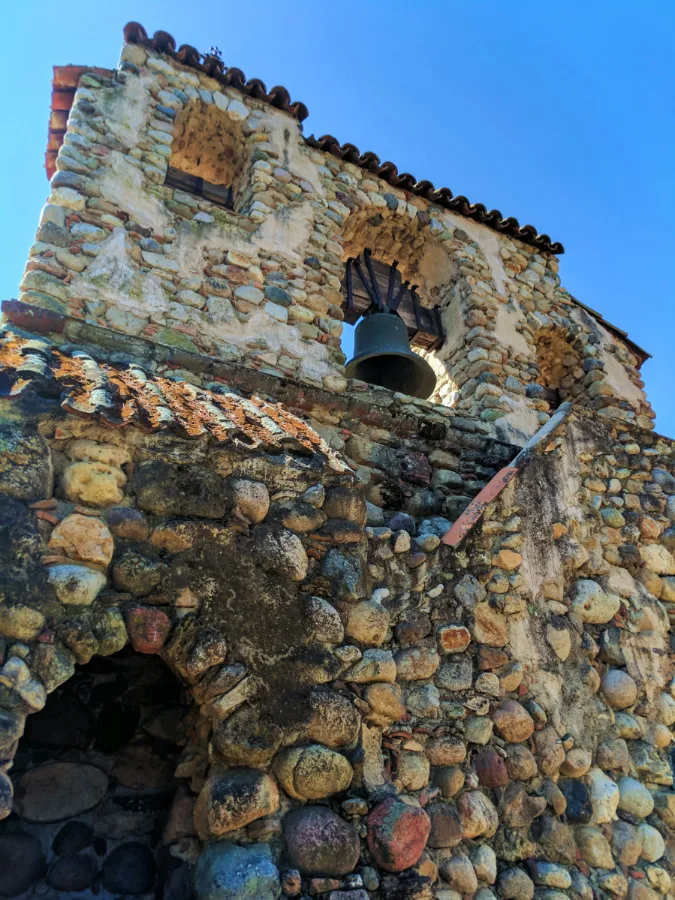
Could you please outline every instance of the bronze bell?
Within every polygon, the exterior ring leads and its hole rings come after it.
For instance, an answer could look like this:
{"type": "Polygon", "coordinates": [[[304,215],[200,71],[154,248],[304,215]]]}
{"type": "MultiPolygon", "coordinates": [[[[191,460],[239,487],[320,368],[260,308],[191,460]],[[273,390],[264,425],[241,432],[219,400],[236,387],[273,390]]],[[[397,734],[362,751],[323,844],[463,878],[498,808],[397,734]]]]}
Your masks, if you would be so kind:
{"type": "Polygon", "coordinates": [[[394,391],[425,399],[433,392],[436,382],[436,377],[431,366],[423,359],[411,350],[406,325],[396,313],[378,312],[362,317],[355,330],[354,345],[355,355],[346,365],[347,376],[394,391]]]}

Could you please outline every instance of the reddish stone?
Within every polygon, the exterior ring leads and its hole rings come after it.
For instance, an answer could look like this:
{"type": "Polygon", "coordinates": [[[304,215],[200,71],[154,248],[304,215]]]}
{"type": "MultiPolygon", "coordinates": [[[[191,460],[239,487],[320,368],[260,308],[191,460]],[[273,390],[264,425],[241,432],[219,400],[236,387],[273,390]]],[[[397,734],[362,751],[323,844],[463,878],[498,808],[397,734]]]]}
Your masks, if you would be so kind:
{"type": "Polygon", "coordinates": [[[68,317],[60,313],[16,300],[7,300],[2,303],[2,312],[11,324],[36,334],[62,333],[68,317]]]}
{"type": "Polygon", "coordinates": [[[42,500],[29,504],[28,508],[33,509],[53,509],[57,507],[57,503],[56,499],[52,498],[49,498],[42,500]]]}
{"type": "Polygon", "coordinates": [[[423,453],[416,451],[408,451],[402,453],[401,473],[402,480],[415,485],[428,486],[431,482],[431,467],[427,458],[423,453]]]}
{"type": "Polygon", "coordinates": [[[246,284],[249,278],[248,273],[246,270],[240,267],[232,265],[227,265],[225,272],[225,276],[228,281],[240,284],[246,284]]]}
{"type": "Polygon", "coordinates": [[[60,522],[59,517],[47,511],[43,510],[38,510],[36,513],[36,517],[45,521],[52,525],[56,525],[60,522]]]}
{"type": "Polygon", "coordinates": [[[137,605],[127,609],[125,618],[131,644],[136,651],[147,654],[157,653],[163,648],[171,628],[171,621],[167,614],[158,608],[137,605]]]}
{"type": "Polygon", "coordinates": [[[368,830],[367,839],[369,849],[376,863],[382,868],[391,872],[399,872],[416,864],[424,849],[431,827],[430,819],[424,810],[406,804],[394,797],[390,797],[379,804],[372,810],[367,819],[368,830]]]}
{"type": "Polygon", "coordinates": [[[438,636],[441,647],[447,653],[463,652],[468,646],[471,640],[471,635],[467,628],[460,626],[450,625],[441,627],[438,632],[438,636]]]}
{"type": "Polygon", "coordinates": [[[478,754],[473,761],[474,768],[478,776],[481,785],[488,788],[504,787],[508,782],[509,777],[505,762],[499,754],[492,750],[487,750],[478,754]]]}
{"type": "Polygon", "coordinates": [[[507,664],[510,660],[509,654],[502,649],[489,647],[483,645],[479,647],[478,654],[478,666],[480,671],[494,671],[507,664]]]}

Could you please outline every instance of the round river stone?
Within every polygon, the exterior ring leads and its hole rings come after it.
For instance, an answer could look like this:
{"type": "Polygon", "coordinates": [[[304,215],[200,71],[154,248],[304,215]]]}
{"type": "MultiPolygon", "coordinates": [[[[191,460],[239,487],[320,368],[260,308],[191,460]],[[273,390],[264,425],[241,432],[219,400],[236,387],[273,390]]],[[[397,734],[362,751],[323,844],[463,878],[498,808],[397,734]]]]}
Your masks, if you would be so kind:
{"type": "Polygon", "coordinates": [[[67,762],[55,762],[31,769],[24,773],[20,780],[15,793],[15,806],[20,815],[29,821],[46,823],[59,821],[79,815],[95,806],[105,795],[108,785],[108,777],[103,771],[93,765],[67,762]]]}
{"type": "Polygon", "coordinates": [[[0,835],[0,883],[2,894],[11,897],[21,894],[25,891],[42,875],[45,865],[45,861],[40,842],[35,836],[20,832],[0,835]]]}
{"type": "Polygon", "coordinates": [[[59,855],[63,855],[76,853],[90,845],[92,843],[94,835],[93,830],[90,826],[82,822],[76,821],[72,821],[65,824],[60,830],[54,839],[52,846],[55,853],[59,855]]]}
{"type": "Polygon", "coordinates": [[[241,846],[225,841],[219,841],[208,846],[200,856],[196,865],[194,882],[199,900],[277,900],[280,894],[279,874],[272,860],[269,846],[260,844],[241,846]]]}
{"type": "Polygon", "coordinates": [[[98,873],[98,866],[94,857],[83,854],[71,854],[61,857],[52,865],[47,877],[47,883],[56,890],[69,892],[84,890],[92,885],[98,873]]]}
{"type": "Polygon", "coordinates": [[[367,819],[368,831],[367,839],[370,851],[377,864],[388,871],[399,872],[412,866],[416,863],[423,851],[431,828],[431,822],[426,812],[420,808],[408,805],[391,796],[373,808],[367,819]]]}
{"type": "Polygon", "coordinates": [[[102,873],[102,884],[104,888],[112,893],[123,894],[143,894],[150,890],[154,884],[156,868],[153,856],[149,848],[145,845],[136,841],[130,841],[119,846],[112,851],[103,864],[102,873]]]}
{"type": "Polygon", "coordinates": [[[316,807],[297,808],[285,817],[284,828],[288,859],[291,865],[307,875],[319,875],[336,877],[348,874],[356,867],[360,853],[360,841],[357,833],[352,826],[326,807],[316,807]]]}

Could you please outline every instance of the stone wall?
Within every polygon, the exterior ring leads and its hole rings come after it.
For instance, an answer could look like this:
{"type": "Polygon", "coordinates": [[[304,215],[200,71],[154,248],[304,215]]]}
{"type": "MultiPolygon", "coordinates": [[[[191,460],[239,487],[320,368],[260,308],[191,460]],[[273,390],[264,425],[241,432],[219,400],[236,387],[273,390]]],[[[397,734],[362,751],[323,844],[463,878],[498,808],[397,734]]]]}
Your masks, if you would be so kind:
{"type": "Polygon", "coordinates": [[[164,900],[306,900],[658,900],[673,897],[675,801],[671,760],[675,707],[671,621],[675,613],[675,444],[652,432],[636,347],[560,288],[555,257],[402,189],[303,138],[296,117],[273,106],[260,83],[243,93],[151,47],[127,43],[118,70],[78,73],[79,84],[18,301],[5,304],[0,363],[0,896],[164,900]],[[440,307],[447,334],[442,348],[426,354],[440,378],[433,403],[345,379],[340,345],[343,263],[366,248],[418,285],[424,303],[440,307]],[[168,164],[234,189],[232,211],[166,185],[168,164]],[[521,445],[568,399],[573,411],[516,461],[521,445]],[[443,543],[454,521],[466,536],[456,545],[443,543]]]}
{"type": "Polygon", "coordinates": [[[296,120],[287,114],[138,44],[126,44],[117,71],[82,74],[51,187],[21,286],[23,300],[131,335],[141,335],[171,347],[203,353],[337,392],[346,390],[340,341],[343,316],[341,286],[345,260],[368,247],[384,262],[398,261],[402,275],[418,285],[423,303],[441,308],[446,335],[442,348],[427,354],[438,375],[437,402],[497,425],[504,440],[521,442],[546,420],[557,395],[648,429],[653,415],[643,393],[637,351],[584,309],[560,285],[557,259],[369,175],[368,170],[307,145],[296,120]],[[232,211],[164,185],[168,164],[220,180],[234,176],[235,206],[232,211]],[[566,346],[567,368],[559,371],[550,366],[552,333],[566,346]]]}
{"type": "MultiPolygon", "coordinates": [[[[191,697],[189,736],[174,769],[179,784],[163,841],[148,842],[156,867],[167,857],[182,867],[169,896],[211,898],[324,896],[330,900],[501,898],[657,898],[670,895],[672,780],[669,758],[674,712],[668,609],[675,601],[673,444],[666,439],[578,410],[486,510],[478,526],[456,550],[441,545],[441,536],[460,509],[499,465],[485,466],[486,453],[501,448],[474,423],[433,409],[413,433],[402,402],[380,390],[364,398],[363,412],[347,393],[329,405],[319,390],[288,402],[296,410],[305,402],[324,437],[359,466],[351,473],[319,455],[184,438],[163,428],[151,434],[67,414],[44,381],[4,403],[3,545],[7,550],[0,616],[4,639],[0,686],[3,767],[19,788],[2,838],[30,829],[22,819],[23,766],[32,745],[25,717],[51,705],[46,696],[94,661],[126,648],[165,660],[191,697]],[[471,480],[461,501],[446,488],[471,461],[471,480]],[[387,476],[393,487],[375,504],[387,476]]],[[[50,754],[32,759],[46,767],[72,758],[50,754]]],[[[10,779],[3,775],[3,809],[12,808],[10,779]]],[[[103,835],[95,805],[90,814],[95,841],[103,835]]]]}
{"type": "MultiPolygon", "coordinates": [[[[477,670],[496,673],[500,684],[485,749],[468,749],[479,786],[493,798],[497,813],[491,845],[504,869],[496,879],[498,897],[609,897],[650,898],[671,896],[673,775],[671,749],[675,711],[670,625],[673,613],[675,510],[672,441],[611,426],[596,417],[577,413],[490,507],[464,548],[471,570],[483,584],[496,625],[477,652],[477,670]],[[512,679],[514,664],[521,673],[512,679]]],[[[462,870],[457,848],[447,852],[453,872],[462,870]]]]}

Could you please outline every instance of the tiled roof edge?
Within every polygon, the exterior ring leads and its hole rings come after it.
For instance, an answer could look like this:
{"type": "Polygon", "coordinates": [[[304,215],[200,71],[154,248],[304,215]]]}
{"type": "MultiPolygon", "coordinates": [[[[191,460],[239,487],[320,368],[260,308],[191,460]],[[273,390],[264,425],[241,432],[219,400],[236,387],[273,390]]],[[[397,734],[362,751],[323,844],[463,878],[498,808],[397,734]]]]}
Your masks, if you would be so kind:
{"type": "Polygon", "coordinates": [[[352,471],[344,461],[309,424],[291,413],[280,402],[271,402],[254,393],[247,398],[223,385],[215,389],[196,386],[184,380],[175,380],[155,374],[136,364],[99,362],[85,350],[62,351],[45,338],[26,338],[7,332],[0,339],[0,374],[4,379],[3,394],[13,399],[32,391],[57,400],[62,410],[70,414],[91,419],[110,427],[134,426],[145,432],[173,431],[183,439],[207,438],[217,444],[233,443],[243,448],[268,452],[297,452],[314,455],[335,472],[348,474],[352,471]]]}
{"type": "Polygon", "coordinates": [[[539,250],[559,255],[565,252],[561,242],[555,242],[546,234],[539,234],[533,225],[521,225],[515,217],[504,218],[501,212],[495,209],[489,210],[481,203],[473,204],[463,195],[454,196],[451,190],[446,187],[437,188],[428,180],[417,181],[414,176],[408,173],[399,174],[396,164],[388,161],[382,163],[376,154],[369,151],[362,154],[355,145],[349,143],[341,144],[333,135],[325,135],[319,138],[312,135],[305,139],[308,145],[358,166],[393,186],[411,193],[467,218],[472,219],[492,229],[528,244],[539,250]]]}
{"type": "Polygon", "coordinates": [[[174,37],[166,31],[156,31],[151,39],[143,26],[136,22],[128,22],[123,31],[125,42],[138,44],[162,53],[185,65],[203,72],[225,86],[229,86],[253,98],[270,104],[302,122],[309,114],[307,107],[301,102],[291,100],[288,90],[282,86],[275,86],[268,91],[263,81],[259,79],[247,79],[242,70],[234,67],[227,68],[216,55],[204,54],[191,45],[183,44],[177,49],[174,37]]]}
{"type": "MultiPolygon", "coordinates": [[[[529,224],[521,225],[515,217],[504,217],[498,209],[489,210],[481,203],[472,203],[463,195],[454,196],[448,187],[437,188],[428,180],[419,181],[409,173],[399,174],[397,166],[389,161],[382,162],[372,150],[362,153],[355,145],[348,143],[342,144],[330,134],[317,138],[313,135],[304,139],[308,146],[328,153],[360,167],[389,184],[534,247],[540,251],[559,255],[564,253],[564,246],[529,224]]],[[[125,42],[138,44],[166,55],[184,66],[203,72],[225,86],[231,87],[253,98],[267,103],[289,114],[299,122],[303,122],[309,113],[305,104],[292,100],[288,91],[284,86],[275,86],[268,91],[261,79],[247,79],[242,70],[234,67],[227,68],[216,55],[203,54],[191,45],[183,44],[178,47],[175,38],[167,31],[156,31],[151,39],[142,25],[136,22],[128,22],[123,31],[125,42]]],[[[62,142],[68,115],[80,75],[87,71],[104,71],[78,66],[55,67],[49,139],[46,156],[47,175],[50,179],[55,170],[55,159],[62,142]],[[58,81],[60,76],[69,83],[60,85],[58,81]]]]}

